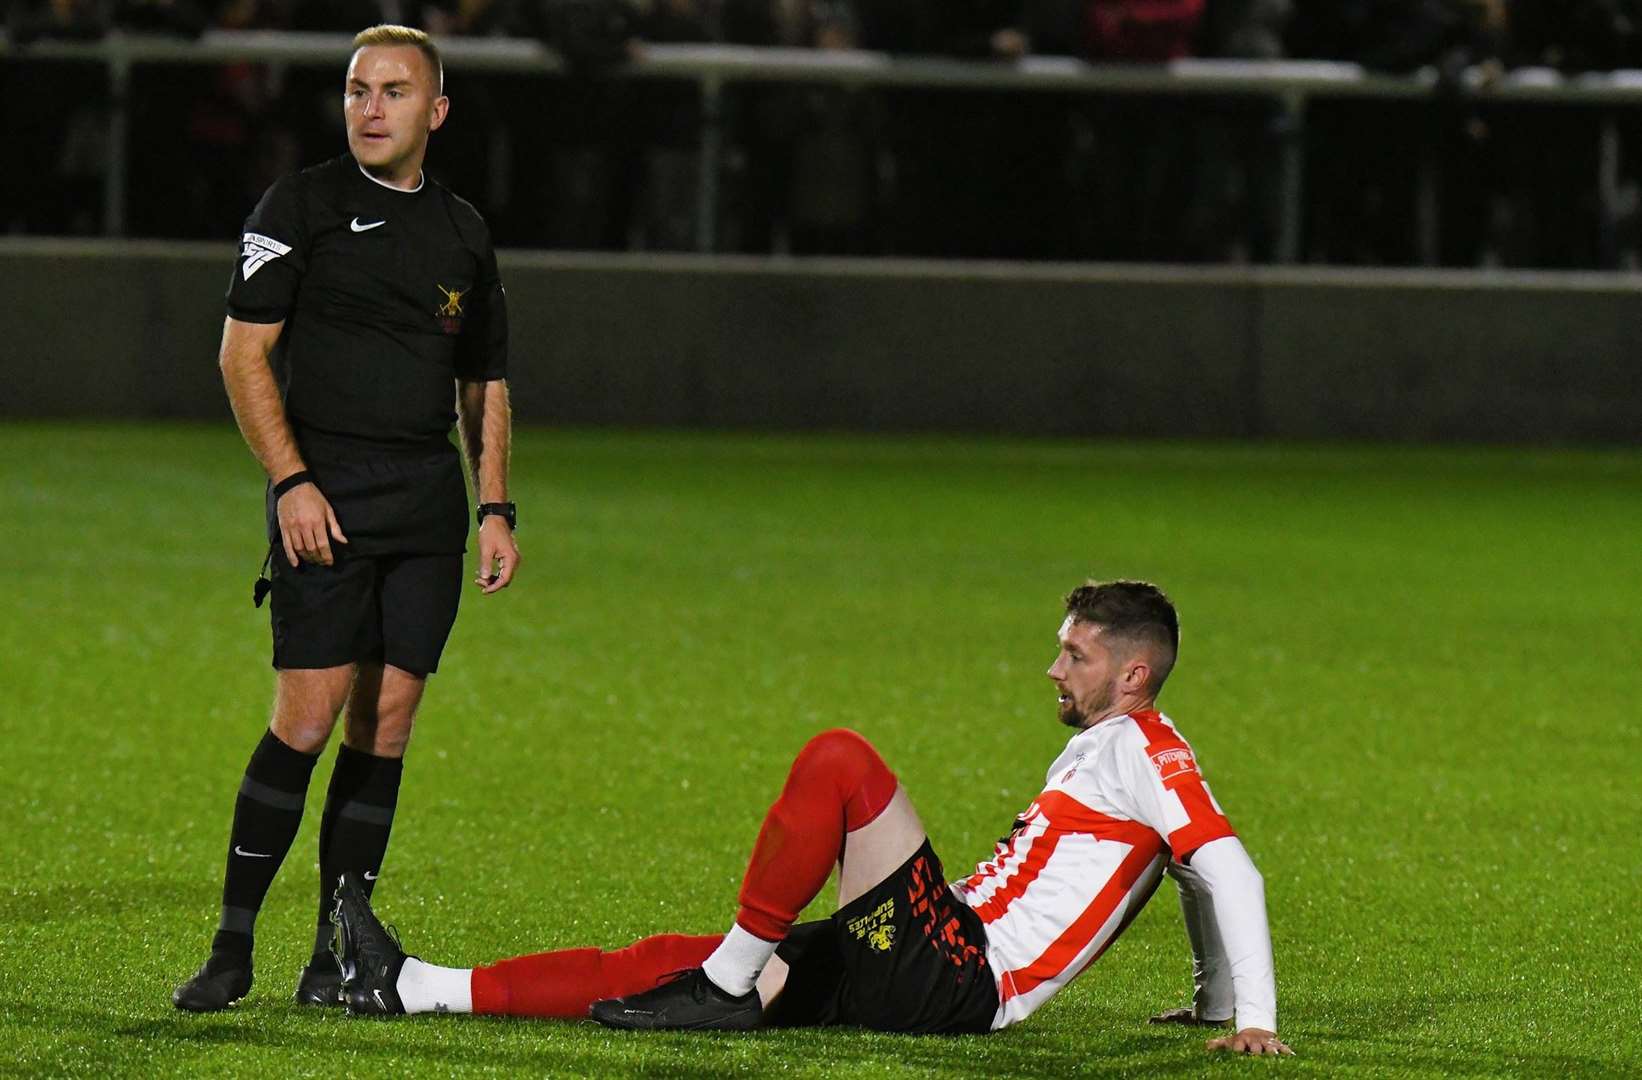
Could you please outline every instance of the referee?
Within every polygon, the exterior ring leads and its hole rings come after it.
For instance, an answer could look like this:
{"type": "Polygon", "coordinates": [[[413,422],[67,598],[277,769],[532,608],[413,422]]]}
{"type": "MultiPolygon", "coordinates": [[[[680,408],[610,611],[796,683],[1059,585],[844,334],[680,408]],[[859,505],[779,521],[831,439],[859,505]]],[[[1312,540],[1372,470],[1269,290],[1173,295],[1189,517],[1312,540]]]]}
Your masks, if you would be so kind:
{"type": "Polygon", "coordinates": [[[488,229],[476,210],[422,173],[428,139],[448,115],[438,50],[421,30],[382,24],[357,35],[343,100],[349,154],[276,181],[249,217],[229,288],[220,366],[239,429],[266,472],[271,581],[258,581],[257,600],[270,590],[276,692],[272,720],[243,773],[234,810],[219,923],[206,964],[172,994],[177,1008],[204,1012],[229,1007],[253,986],[253,926],[264,897],[299,828],[310,775],[345,705],[347,718],[320,825],[318,931],[294,995],[300,1004],[338,1004],[340,975],[328,950],[330,890],[345,871],[373,883],[381,873],[414,714],[456,618],[468,526],[468,503],[460,457],[448,436],[457,423],[478,499],[479,586],[487,596],[509,585],[518,567],[514,506],[506,500],[510,423],[506,376],[507,323],[503,290],[488,229]]]}

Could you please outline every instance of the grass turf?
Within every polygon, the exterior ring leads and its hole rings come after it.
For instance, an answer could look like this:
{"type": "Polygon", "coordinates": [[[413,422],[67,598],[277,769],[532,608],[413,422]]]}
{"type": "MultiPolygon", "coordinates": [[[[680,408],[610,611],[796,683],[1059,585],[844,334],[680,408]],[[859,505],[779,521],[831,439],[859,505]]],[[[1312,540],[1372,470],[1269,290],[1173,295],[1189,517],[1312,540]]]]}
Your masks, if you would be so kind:
{"type": "Polygon", "coordinates": [[[382,1024],[297,1009],[287,998],[308,946],[316,898],[314,835],[329,762],[317,772],[303,829],[259,923],[258,985],[239,1009],[208,1018],[177,1014],[167,995],[200,961],[212,928],[232,792],[269,707],[266,616],[247,603],[259,553],[259,476],[231,428],[9,425],[0,430],[0,771],[0,1072],[215,1075],[466,1073],[721,1076],[1175,1074],[1401,1075],[1604,1074],[1642,1071],[1638,751],[1642,458],[1633,453],[1098,444],[523,432],[513,461],[526,561],[517,587],[495,598],[470,594],[420,720],[378,907],[430,961],[471,963],[543,948],[618,944],[659,929],[709,933],[726,925],[746,850],[796,748],[816,729],[847,724],[873,738],[910,790],[951,870],[970,866],[1032,796],[1064,739],[1045,678],[1061,594],[1088,573],[1155,578],[1183,610],[1183,658],[1164,697],[1268,882],[1283,1031],[1300,1055],[1280,1062],[1208,1059],[1197,1032],[1146,1027],[1146,1014],[1186,999],[1188,953],[1169,885],[1103,960],[1024,1025],[993,1037],[904,1039],[851,1031],[638,1037],[575,1024],[438,1017],[382,1024]]]}

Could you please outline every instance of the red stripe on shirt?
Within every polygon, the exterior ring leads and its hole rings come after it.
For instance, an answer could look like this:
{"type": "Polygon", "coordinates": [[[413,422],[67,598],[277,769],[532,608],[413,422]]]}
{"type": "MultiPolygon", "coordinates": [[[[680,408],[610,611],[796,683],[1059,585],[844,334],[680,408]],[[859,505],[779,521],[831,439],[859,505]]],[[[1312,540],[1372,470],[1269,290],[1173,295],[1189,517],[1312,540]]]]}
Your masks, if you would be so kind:
{"type": "MultiPolygon", "coordinates": [[[[1211,840],[1236,835],[1228,819],[1216,810],[1194,760],[1191,768],[1162,780],[1163,786],[1179,798],[1189,819],[1188,823],[1170,834],[1168,838],[1169,846],[1176,860],[1184,860],[1190,853],[1211,840]]],[[[1190,748],[1169,725],[1161,721],[1158,712],[1142,711],[1130,715],[1148,741],[1145,753],[1154,760],[1157,754],[1176,750],[1190,752],[1190,748]]]]}
{"type": "Polygon", "coordinates": [[[1052,828],[1034,840],[1026,858],[1003,882],[987,901],[975,909],[984,923],[991,923],[1003,915],[1013,901],[1019,897],[1038,876],[1052,855],[1065,833],[1059,830],[1052,828]]]}
{"type": "Polygon", "coordinates": [[[1086,908],[1038,958],[1026,966],[1006,973],[1000,981],[1002,1002],[1030,991],[1061,974],[1089,944],[1122,902],[1146,868],[1163,850],[1162,841],[1148,828],[1150,843],[1136,846],[1124,859],[1114,874],[1086,908]]]}
{"type": "Polygon", "coordinates": [[[1151,828],[1141,823],[1112,817],[1090,808],[1063,791],[1051,790],[1041,793],[1034,806],[1049,828],[1037,839],[1024,862],[986,902],[975,909],[985,923],[989,924],[1002,917],[1040,874],[1054,853],[1061,839],[1069,834],[1092,835],[1099,839],[1117,841],[1137,849],[1162,850],[1162,838],[1151,828]]]}

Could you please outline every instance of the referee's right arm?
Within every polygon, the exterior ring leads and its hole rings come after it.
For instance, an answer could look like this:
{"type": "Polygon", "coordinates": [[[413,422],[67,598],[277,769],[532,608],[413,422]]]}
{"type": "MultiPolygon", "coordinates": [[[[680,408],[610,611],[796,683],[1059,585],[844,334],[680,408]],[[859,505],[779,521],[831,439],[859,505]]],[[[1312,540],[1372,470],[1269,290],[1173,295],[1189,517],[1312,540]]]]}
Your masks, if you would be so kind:
{"type": "MultiPolygon", "coordinates": [[[[270,323],[247,322],[227,316],[218,362],[239,429],[273,484],[306,469],[289,424],[269,360],[285,321],[270,323]]],[[[293,568],[301,561],[331,565],[334,561],[329,539],[347,543],[330,505],[314,483],[303,483],[279,496],[277,508],[281,539],[287,559],[293,568]]]]}

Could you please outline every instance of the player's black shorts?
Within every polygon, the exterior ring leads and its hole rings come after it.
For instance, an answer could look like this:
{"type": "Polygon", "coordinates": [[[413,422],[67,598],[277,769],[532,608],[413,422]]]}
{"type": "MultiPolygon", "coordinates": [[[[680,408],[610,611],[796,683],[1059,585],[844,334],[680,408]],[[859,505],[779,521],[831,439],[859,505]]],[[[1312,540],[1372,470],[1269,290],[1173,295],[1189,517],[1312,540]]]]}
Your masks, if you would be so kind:
{"type": "Polygon", "coordinates": [[[985,928],[976,912],[950,894],[940,862],[927,839],[918,852],[879,885],[824,920],[797,925],[776,951],[790,968],[785,988],[765,1016],[770,1026],[860,1026],[882,1031],[909,1033],[974,1033],[990,1031],[998,1006],[996,981],[985,956],[985,928]]]}
{"type": "Polygon", "coordinates": [[[274,668],[283,669],[328,668],[356,662],[385,663],[421,677],[435,671],[456,617],[464,573],[462,555],[342,555],[331,566],[303,563],[292,569],[280,548],[272,556],[270,597],[274,668]]]}

